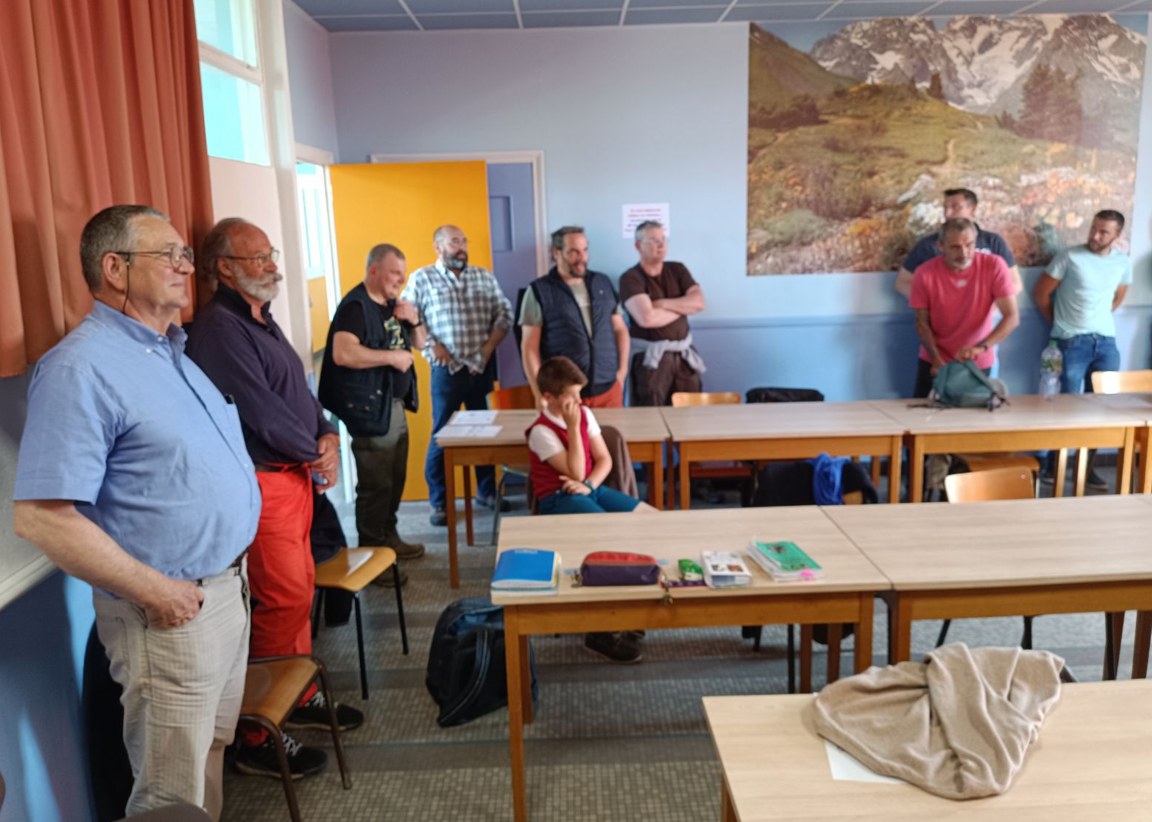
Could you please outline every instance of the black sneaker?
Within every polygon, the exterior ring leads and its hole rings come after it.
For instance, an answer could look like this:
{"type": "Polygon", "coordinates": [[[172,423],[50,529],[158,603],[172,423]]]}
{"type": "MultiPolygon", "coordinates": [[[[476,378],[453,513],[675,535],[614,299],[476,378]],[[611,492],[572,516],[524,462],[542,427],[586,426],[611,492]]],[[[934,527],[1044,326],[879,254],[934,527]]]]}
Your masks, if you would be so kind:
{"type": "Polygon", "coordinates": [[[436,527],[447,527],[447,518],[445,510],[442,508],[433,508],[429,518],[430,524],[436,527]]]}
{"type": "MultiPolygon", "coordinates": [[[[307,729],[330,730],[330,716],[327,704],[322,691],[317,690],[307,703],[295,709],[284,722],[284,727],[292,729],[307,729]]],[[[364,714],[355,708],[336,702],[335,711],[340,731],[352,730],[362,725],[364,720],[364,714]]]]}
{"type": "Polygon", "coordinates": [[[621,663],[634,663],[641,660],[642,654],[638,638],[628,633],[597,632],[585,634],[585,648],[603,657],[612,662],[621,663]]]}
{"type": "MultiPolygon", "coordinates": [[[[278,779],[282,779],[275,743],[270,733],[262,744],[254,746],[239,744],[234,762],[235,769],[242,774],[267,777],[278,779]]],[[[321,771],[325,768],[327,761],[327,754],[321,749],[303,745],[288,734],[283,734],[283,742],[292,780],[298,780],[321,771]]]]}
{"type": "Polygon", "coordinates": [[[1108,491],[1110,486],[1108,482],[1098,474],[1094,469],[1090,469],[1086,479],[1086,484],[1089,489],[1100,491],[1108,491]]]}

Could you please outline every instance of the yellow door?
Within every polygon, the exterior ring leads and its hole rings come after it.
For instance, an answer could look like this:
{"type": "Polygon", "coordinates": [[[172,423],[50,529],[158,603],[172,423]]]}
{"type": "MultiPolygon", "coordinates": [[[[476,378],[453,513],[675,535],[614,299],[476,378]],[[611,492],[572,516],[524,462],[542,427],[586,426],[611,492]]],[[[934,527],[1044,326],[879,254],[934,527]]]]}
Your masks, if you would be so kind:
{"type": "MultiPolygon", "coordinates": [[[[470,263],[491,269],[487,171],[484,161],[459,162],[364,164],[338,164],[329,167],[338,265],[343,295],[363,280],[368,251],[378,243],[392,243],[405,253],[409,273],[436,260],[431,234],[442,224],[456,224],[468,235],[470,263]]],[[[428,497],[423,468],[431,431],[430,371],[425,359],[417,355],[415,367],[419,389],[420,411],[408,415],[410,446],[404,500],[420,500],[428,497]]]]}

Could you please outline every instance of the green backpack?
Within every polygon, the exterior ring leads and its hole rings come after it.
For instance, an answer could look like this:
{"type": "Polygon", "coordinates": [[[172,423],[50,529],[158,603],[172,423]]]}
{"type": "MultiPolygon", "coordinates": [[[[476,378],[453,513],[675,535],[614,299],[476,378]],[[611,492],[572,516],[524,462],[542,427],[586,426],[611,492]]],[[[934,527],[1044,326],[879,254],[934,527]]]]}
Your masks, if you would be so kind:
{"type": "Polygon", "coordinates": [[[931,398],[937,407],[987,408],[990,412],[1007,402],[1007,391],[1002,381],[992,379],[985,375],[982,370],[970,361],[951,361],[940,367],[934,380],[931,398]]]}

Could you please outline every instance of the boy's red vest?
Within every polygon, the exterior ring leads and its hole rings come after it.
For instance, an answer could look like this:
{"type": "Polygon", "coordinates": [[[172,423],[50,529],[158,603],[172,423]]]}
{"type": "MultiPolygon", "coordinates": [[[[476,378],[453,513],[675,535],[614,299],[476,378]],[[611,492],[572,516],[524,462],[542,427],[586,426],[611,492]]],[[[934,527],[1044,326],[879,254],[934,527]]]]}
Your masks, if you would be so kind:
{"type": "MultiPolygon", "coordinates": [[[[530,477],[534,494],[538,498],[544,498],[561,489],[562,483],[559,473],[545,461],[540,460],[534,451],[530,451],[530,477]]],[[[593,462],[588,431],[588,420],[586,410],[581,407],[581,417],[579,433],[584,447],[585,461],[585,478],[592,472],[593,462]]],[[[559,426],[542,413],[526,431],[525,436],[537,425],[543,425],[556,433],[564,446],[566,453],[569,443],[568,430],[559,426]]]]}

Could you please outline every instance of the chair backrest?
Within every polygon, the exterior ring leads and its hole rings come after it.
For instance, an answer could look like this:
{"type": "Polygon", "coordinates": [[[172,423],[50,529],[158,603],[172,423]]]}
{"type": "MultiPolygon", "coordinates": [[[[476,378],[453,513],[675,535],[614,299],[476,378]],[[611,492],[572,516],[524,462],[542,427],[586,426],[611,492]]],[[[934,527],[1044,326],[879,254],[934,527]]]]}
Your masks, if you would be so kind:
{"type": "Polygon", "coordinates": [[[775,387],[756,387],[746,391],[745,400],[748,404],[759,403],[808,402],[816,402],[825,400],[823,393],[816,389],[775,387]]]}
{"type": "Polygon", "coordinates": [[[525,385],[496,389],[488,393],[488,408],[495,410],[533,409],[537,406],[530,386],[525,385]]]}
{"type": "Polygon", "coordinates": [[[671,397],[672,406],[679,407],[720,404],[741,404],[741,395],[737,392],[674,392],[671,397]]]}
{"type": "Polygon", "coordinates": [[[965,473],[951,474],[945,477],[944,484],[949,503],[962,503],[995,500],[1030,499],[1035,497],[1034,477],[1031,471],[1023,468],[1001,468],[965,473]]]}
{"type": "Polygon", "coordinates": [[[1152,392],[1152,370],[1133,370],[1131,371],[1101,371],[1092,373],[1092,388],[1094,393],[1106,394],[1152,392]]]}

